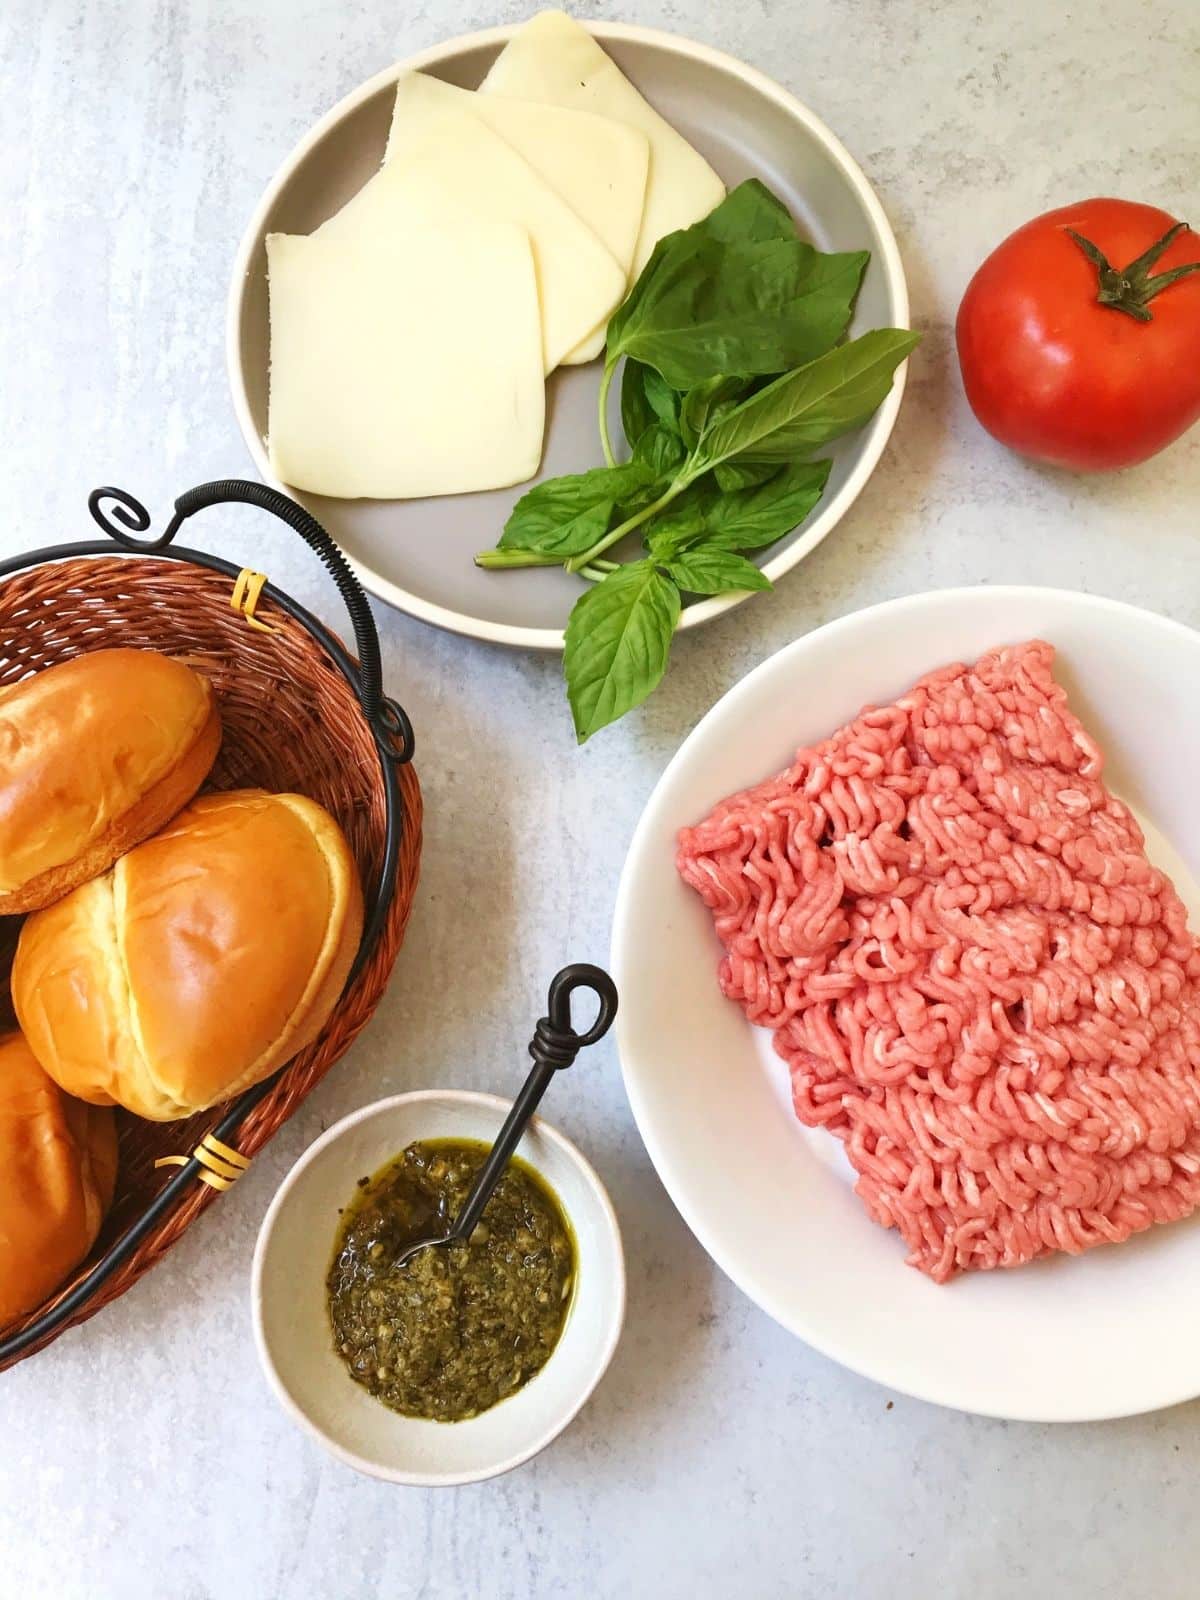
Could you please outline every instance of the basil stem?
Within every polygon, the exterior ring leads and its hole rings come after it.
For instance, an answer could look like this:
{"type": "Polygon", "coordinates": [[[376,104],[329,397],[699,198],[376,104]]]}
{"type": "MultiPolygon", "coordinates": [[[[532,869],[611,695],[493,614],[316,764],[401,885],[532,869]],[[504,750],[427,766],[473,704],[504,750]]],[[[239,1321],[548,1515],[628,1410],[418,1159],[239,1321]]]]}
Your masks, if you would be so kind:
{"type": "Polygon", "coordinates": [[[624,537],[655,515],[686,489],[692,480],[685,468],[670,484],[662,495],[615,527],[587,550],[563,563],[568,572],[578,573],[624,537]]]}
{"type": "Polygon", "coordinates": [[[598,406],[599,431],[606,465],[611,468],[617,465],[610,437],[608,421],[608,400],[611,383],[617,364],[617,360],[610,360],[605,363],[599,391],[598,406]]]}
{"type": "Polygon", "coordinates": [[[501,570],[542,566],[562,565],[562,555],[540,553],[532,550],[517,548],[495,548],[479,552],[474,558],[474,565],[489,570],[501,570]]]}

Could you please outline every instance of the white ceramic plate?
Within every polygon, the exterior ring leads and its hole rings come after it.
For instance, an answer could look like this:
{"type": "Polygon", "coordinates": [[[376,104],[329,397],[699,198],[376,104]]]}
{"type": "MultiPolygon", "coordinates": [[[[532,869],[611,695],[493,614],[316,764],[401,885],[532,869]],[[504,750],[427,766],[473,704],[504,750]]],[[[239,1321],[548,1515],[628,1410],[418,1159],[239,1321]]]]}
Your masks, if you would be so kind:
{"type": "Polygon", "coordinates": [[[791,1113],[784,1063],[717,986],[718,944],[707,911],[673,868],[677,829],[700,820],[720,798],[784,768],[798,746],[827,735],[871,702],[889,702],[927,671],[1003,643],[1042,636],[1059,649],[1058,672],[1076,711],[1107,752],[1106,780],[1146,823],[1150,854],[1174,879],[1198,927],[1200,740],[1195,737],[1200,633],[1117,602],[1074,593],[1015,587],[940,591],[891,602],[834,622],[788,647],[756,669],[707,714],[666,769],[640,821],[623,871],[613,930],[613,971],[623,999],[616,1027],[627,1090],[644,1141],[669,1193],[703,1245],[737,1284],[785,1327],[850,1368],[911,1395],[964,1410],[1014,1419],[1082,1421],[1150,1411],[1200,1394],[1200,1217],[1149,1231],[1121,1245],[1005,1271],[971,1274],[941,1288],[906,1266],[899,1236],[872,1224],[852,1191],[852,1171],[832,1136],[803,1129],[791,1113]]]}
{"type": "Polygon", "coordinates": [[[625,1306],[625,1271],[619,1228],[603,1184],[577,1148],[550,1125],[535,1117],[517,1151],[552,1186],[575,1229],[579,1270],[571,1308],[558,1344],[544,1368],[518,1393],[469,1421],[446,1424],[400,1416],[384,1407],[351,1379],[332,1348],[324,1288],[341,1208],[352,1195],[359,1177],[374,1173],[415,1139],[454,1137],[492,1141],[511,1105],[495,1096],[463,1091],[416,1091],[369,1105],[334,1125],[309,1148],[284,1180],[263,1221],[252,1265],[251,1308],[257,1349],[270,1386],[287,1413],[344,1463],[367,1475],[406,1485],[441,1486],[475,1482],[512,1469],[543,1449],[575,1417],[605,1372],[620,1336],[625,1306]]]}
{"type": "MultiPolygon", "coordinates": [[[[869,249],[871,256],[851,332],[908,324],[908,292],[894,236],[871,186],[841,143],[813,113],[768,77],[717,51],[652,29],[590,21],[587,26],[647,98],[706,155],[729,185],[757,175],[786,201],[805,234],[824,250],[869,249]]],[[[524,484],[511,490],[410,502],[350,501],[296,494],[344,548],[369,591],[414,616],[450,630],[505,644],[561,650],[566,618],[580,591],[580,582],[554,567],[488,574],[472,565],[475,552],[493,545],[524,484]]],[[[227,313],[227,364],[237,421],[260,476],[275,484],[266,452],[268,341],[265,238],[270,231],[309,232],[345,203],[377,168],[383,156],[396,78],[415,68],[473,89],[516,28],[507,25],[448,41],[387,68],[343,99],[306,134],[277,171],[248,225],[235,262],[227,313]]],[[[851,506],[876,465],[892,430],[903,390],[903,367],[887,399],[865,428],[835,444],[829,485],[814,515],[764,556],[762,567],[774,581],[787,572],[824,538],[851,506]]],[[[601,461],[595,418],[599,363],[555,372],[550,382],[543,476],[582,470],[601,461]]],[[[693,627],[746,598],[732,594],[690,604],[680,626],[693,627]]]]}

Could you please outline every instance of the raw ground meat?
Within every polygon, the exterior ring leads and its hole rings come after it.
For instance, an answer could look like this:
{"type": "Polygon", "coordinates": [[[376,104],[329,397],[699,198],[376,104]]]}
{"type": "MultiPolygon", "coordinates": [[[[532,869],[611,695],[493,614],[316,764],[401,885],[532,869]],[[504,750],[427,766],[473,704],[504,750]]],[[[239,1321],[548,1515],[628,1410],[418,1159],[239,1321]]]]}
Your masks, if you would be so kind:
{"type": "Polygon", "coordinates": [[[842,1139],[868,1213],[903,1236],[911,1263],[940,1283],[965,1269],[1015,1266],[1057,1249],[1075,1253],[1187,1215],[1200,1203],[1200,948],[1172,883],[1148,862],[1137,821],[1101,782],[1102,757],[1052,677],[1053,647],[1035,641],[990,652],[973,667],[954,665],[929,675],[893,705],[867,710],[773,779],[723,801],[701,824],[681,831],[677,868],[709,907],[725,950],[719,982],[752,1022],[770,1028],[790,1072],[797,1117],[842,1139]]]}

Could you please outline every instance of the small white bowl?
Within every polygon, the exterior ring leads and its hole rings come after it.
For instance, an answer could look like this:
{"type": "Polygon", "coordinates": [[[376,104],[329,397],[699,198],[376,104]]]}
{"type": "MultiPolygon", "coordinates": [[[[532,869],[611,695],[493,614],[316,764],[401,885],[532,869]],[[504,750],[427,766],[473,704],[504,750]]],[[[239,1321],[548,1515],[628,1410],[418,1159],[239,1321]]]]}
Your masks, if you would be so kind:
{"type": "Polygon", "coordinates": [[[388,1409],[352,1380],[333,1348],[324,1288],[340,1214],[360,1177],[374,1173],[415,1139],[454,1137],[492,1141],[511,1103],[488,1094],[459,1091],[417,1091],[379,1101],[341,1120],[317,1140],[290,1171],[270,1205],[258,1237],[252,1268],[251,1309],[257,1350],[270,1386],[285,1410],[340,1460],[364,1474],[395,1483],[425,1486],[457,1485],[494,1477],[527,1461],[558,1436],[584,1405],[607,1368],[620,1336],[625,1308],[625,1267],[619,1227],[609,1197],[592,1167],[571,1142],[539,1117],[534,1119],[517,1152],[553,1187],[576,1231],[578,1274],[573,1302],[558,1345],[544,1368],[519,1392],[476,1418],[451,1424],[408,1418],[388,1409]]]}

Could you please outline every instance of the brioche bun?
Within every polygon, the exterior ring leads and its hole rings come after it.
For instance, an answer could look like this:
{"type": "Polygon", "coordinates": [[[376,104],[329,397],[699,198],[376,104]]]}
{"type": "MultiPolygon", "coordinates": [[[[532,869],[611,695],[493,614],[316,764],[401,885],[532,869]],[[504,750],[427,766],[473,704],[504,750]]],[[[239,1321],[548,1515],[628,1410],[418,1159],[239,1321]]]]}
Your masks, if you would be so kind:
{"type": "Polygon", "coordinates": [[[64,1094],[39,1065],[19,1032],[0,1036],[0,1326],[38,1307],[89,1253],[114,1194],[117,1158],[116,1134],[113,1112],[79,1102],[64,1094]]]}
{"type": "Polygon", "coordinates": [[[46,907],[84,882],[106,871],[117,858],[162,827],[194,796],[215,761],[221,738],[219,714],[211,684],[183,663],[156,652],[122,648],[84,653],[0,690],[0,917],[46,907]]]}
{"type": "Polygon", "coordinates": [[[247,790],[201,796],[159,833],[124,856],[110,871],[25,921],[11,974],[14,1005],[29,1044],[48,1073],[68,1092],[94,1104],[118,1104],[152,1121],[180,1118],[221,1102],[268,1076],[319,1035],[340,995],[362,936],[362,897],[354,858],[336,821],[321,806],[302,796],[247,790]]]}

